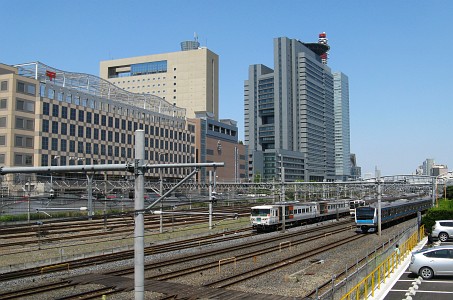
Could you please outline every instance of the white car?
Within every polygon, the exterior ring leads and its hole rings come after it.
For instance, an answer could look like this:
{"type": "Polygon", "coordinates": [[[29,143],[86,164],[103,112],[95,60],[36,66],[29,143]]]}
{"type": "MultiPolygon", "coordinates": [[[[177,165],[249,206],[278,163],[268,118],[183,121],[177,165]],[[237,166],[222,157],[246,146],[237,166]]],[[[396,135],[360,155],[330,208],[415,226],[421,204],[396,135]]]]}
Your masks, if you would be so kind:
{"type": "Polygon", "coordinates": [[[432,228],[432,236],[433,238],[437,238],[442,242],[446,242],[449,238],[453,238],[453,220],[437,220],[439,221],[435,221],[435,225],[432,228]]]}
{"type": "Polygon", "coordinates": [[[411,260],[409,267],[409,271],[420,276],[424,279],[430,279],[434,276],[441,275],[453,275],[453,244],[448,246],[441,246],[423,249],[412,253],[411,260]]]}

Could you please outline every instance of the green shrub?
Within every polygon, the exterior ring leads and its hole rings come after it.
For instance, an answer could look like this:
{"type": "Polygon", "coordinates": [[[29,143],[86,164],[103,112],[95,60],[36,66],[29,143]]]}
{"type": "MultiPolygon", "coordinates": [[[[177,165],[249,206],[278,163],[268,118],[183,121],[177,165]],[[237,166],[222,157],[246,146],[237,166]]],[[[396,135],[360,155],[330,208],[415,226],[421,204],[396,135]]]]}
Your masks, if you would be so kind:
{"type": "Polygon", "coordinates": [[[426,225],[425,226],[425,230],[429,233],[431,232],[432,228],[434,225],[436,220],[453,220],[453,201],[451,200],[441,199],[438,203],[438,207],[434,207],[429,210],[428,211],[422,219],[422,224],[426,225]]]}

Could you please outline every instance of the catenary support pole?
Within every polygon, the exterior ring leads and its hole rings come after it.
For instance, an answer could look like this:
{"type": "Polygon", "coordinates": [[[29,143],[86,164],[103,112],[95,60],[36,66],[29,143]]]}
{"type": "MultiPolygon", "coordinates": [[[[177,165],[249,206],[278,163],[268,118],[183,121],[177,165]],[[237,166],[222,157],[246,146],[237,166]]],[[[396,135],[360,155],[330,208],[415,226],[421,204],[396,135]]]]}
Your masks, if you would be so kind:
{"type": "MultiPolygon", "coordinates": [[[[163,170],[161,169],[159,169],[159,197],[162,197],[163,195],[163,170]]],[[[163,215],[161,212],[160,217],[160,233],[163,233],[163,215]]],[[[161,199],[160,204],[160,209],[162,213],[163,211],[163,199],[161,199]]]]}
{"type": "Polygon", "coordinates": [[[134,201],[135,205],[135,219],[134,242],[134,260],[135,270],[134,268],[135,276],[134,280],[135,290],[135,300],[144,300],[144,169],[143,171],[145,146],[144,139],[144,130],[137,130],[135,133],[135,139],[136,143],[135,148],[135,163],[134,167],[135,181],[135,191],[134,195],[135,197],[134,201]]]}
{"type": "Polygon", "coordinates": [[[92,216],[94,215],[93,208],[93,199],[92,188],[93,174],[86,174],[87,180],[87,189],[88,201],[87,205],[88,209],[88,216],[89,220],[92,220],[92,216]]]}
{"type": "Polygon", "coordinates": [[[377,185],[378,203],[378,233],[380,237],[381,235],[381,218],[382,206],[381,201],[382,197],[381,184],[380,171],[376,170],[377,176],[376,175],[377,185]]]}
{"type": "Polygon", "coordinates": [[[213,185],[212,178],[212,172],[210,169],[209,174],[209,230],[213,229],[212,228],[212,213],[213,205],[212,207],[213,198],[212,189],[213,185]]]}

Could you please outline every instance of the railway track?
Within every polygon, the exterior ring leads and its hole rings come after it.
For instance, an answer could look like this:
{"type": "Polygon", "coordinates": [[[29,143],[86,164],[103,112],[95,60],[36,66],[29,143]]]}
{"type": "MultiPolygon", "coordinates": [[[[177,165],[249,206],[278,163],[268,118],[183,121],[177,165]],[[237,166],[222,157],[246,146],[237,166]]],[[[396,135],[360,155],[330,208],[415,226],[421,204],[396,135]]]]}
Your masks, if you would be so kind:
{"type": "MultiPolygon", "coordinates": [[[[55,247],[54,243],[59,242],[63,242],[67,244],[71,241],[75,241],[95,237],[98,242],[101,237],[108,239],[115,235],[121,235],[128,234],[133,231],[134,223],[134,219],[129,219],[121,222],[115,221],[108,223],[85,224],[87,221],[71,224],[57,225],[53,227],[43,227],[39,231],[36,226],[28,226],[32,233],[19,233],[15,234],[10,231],[5,235],[0,234],[2,242],[0,244],[0,253],[4,254],[21,253],[29,250],[24,247],[35,247],[40,249],[51,248],[55,247]]],[[[208,216],[183,216],[180,215],[172,217],[164,217],[164,227],[172,226],[174,227],[191,225],[206,222],[208,216]]],[[[159,216],[152,215],[145,218],[145,229],[151,231],[159,229],[160,225],[159,216]]],[[[249,214],[249,209],[244,208],[239,210],[232,210],[230,207],[226,212],[236,213],[240,216],[245,216],[249,214]]],[[[214,216],[212,221],[216,222],[221,220],[225,217],[214,216]]],[[[20,228],[19,232],[23,231],[20,228]]]]}
{"type": "MultiPolygon", "coordinates": [[[[192,267],[183,269],[178,267],[178,270],[172,271],[164,274],[160,274],[153,276],[147,276],[146,279],[165,280],[173,279],[218,267],[220,262],[217,260],[199,265],[196,268],[192,267]]],[[[264,249],[260,249],[255,251],[251,251],[247,253],[234,256],[234,261],[233,259],[225,261],[225,265],[230,264],[237,263],[244,260],[248,260],[256,258],[266,254],[277,252],[282,250],[282,245],[273,245],[275,246],[270,246],[264,249]]],[[[283,248],[290,246],[293,247],[303,243],[305,243],[319,239],[324,237],[325,233],[323,234],[291,241],[291,244],[285,244],[283,248]]],[[[242,247],[231,247],[218,251],[214,251],[208,255],[212,256],[236,250],[235,248],[240,249],[245,249],[242,247]]],[[[264,245],[269,242],[256,242],[247,244],[247,248],[251,248],[255,246],[264,245]]],[[[345,228],[330,230],[327,234],[331,235],[344,232],[345,228]]],[[[160,268],[170,265],[167,263],[158,263],[153,265],[153,269],[160,268]]],[[[184,257],[184,260],[175,260],[178,264],[183,262],[188,259],[184,257]]],[[[200,257],[204,259],[207,255],[200,257]]],[[[147,272],[151,268],[146,268],[147,272]]],[[[350,230],[347,227],[346,230],[350,230]]],[[[173,262],[169,263],[173,265],[173,262]]],[[[205,286],[211,286],[210,284],[205,286]]],[[[287,239],[288,237],[283,238],[287,239]]]]}
{"type": "MultiPolygon", "coordinates": [[[[96,256],[71,261],[63,262],[57,264],[45,265],[38,267],[0,274],[0,282],[5,281],[33,276],[64,271],[70,269],[74,269],[128,259],[134,258],[134,250],[128,250],[115,253],[96,256]]],[[[197,247],[208,244],[212,244],[246,237],[256,234],[251,231],[251,228],[245,228],[243,229],[224,232],[207,236],[194,238],[162,244],[160,245],[145,247],[145,255],[152,255],[185,249],[193,247],[197,247]],[[245,234],[238,235],[238,233],[245,233],[245,234]]]]}
{"type": "Polygon", "coordinates": [[[259,276],[263,275],[281,268],[288,267],[288,266],[310,258],[321,253],[335,248],[354,241],[364,238],[364,236],[357,235],[349,237],[340,241],[334,242],[315,249],[298,254],[270,264],[265,267],[260,267],[250,270],[246,271],[214,281],[204,285],[208,287],[225,288],[259,276]]]}
{"type": "MultiPolygon", "coordinates": [[[[321,234],[317,234],[311,237],[302,237],[301,232],[289,232],[277,238],[274,237],[252,242],[242,244],[190,255],[185,255],[182,257],[172,257],[166,261],[154,262],[145,266],[145,271],[155,270],[159,270],[169,266],[178,266],[177,270],[146,277],[147,279],[162,280],[168,280],[190,275],[205,270],[216,268],[218,264],[218,260],[213,260],[207,263],[199,264],[195,267],[182,268],[184,262],[194,261],[223,254],[241,250],[248,249],[259,246],[265,246],[271,241],[276,244],[281,240],[288,240],[288,238],[296,238],[292,241],[293,246],[315,240],[320,239],[324,239],[326,234],[331,235],[350,230],[350,226],[346,225],[351,221],[345,221],[323,227],[325,229],[336,227],[341,227],[327,230],[321,234]]],[[[200,240],[199,238],[188,241],[180,241],[180,245],[173,243],[163,246],[159,249],[153,249],[147,248],[144,253],[151,254],[163,253],[173,250],[179,250],[189,246],[200,245],[201,242],[210,243],[213,241],[205,240],[200,240]]],[[[223,283],[220,281],[214,281],[205,285],[206,286],[220,287],[227,286],[249,279],[264,273],[260,273],[255,270],[251,270],[242,274],[235,274],[236,278],[222,279],[223,283]]],[[[274,266],[267,268],[269,273],[273,269],[287,265],[289,261],[293,261],[305,259],[336,246],[331,244],[330,248],[324,247],[291,258],[285,262],[277,262],[273,264],[274,266]]],[[[278,251],[279,251],[279,245],[251,251],[241,255],[237,255],[236,261],[244,260],[278,251]]],[[[41,291],[34,288],[31,293],[45,293],[57,289],[70,288],[74,284],[67,280],[64,285],[57,285],[41,286],[41,291]]],[[[93,299],[100,296],[94,290],[92,293],[86,292],[68,297],[63,299],[93,299]]],[[[115,276],[126,276],[134,273],[134,267],[110,272],[105,272],[104,275],[115,276]]],[[[0,300],[7,299],[15,299],[18,294],[12,293],[0,296],[0,300]]],[[[109,289],[100,289],[100,292],[116,293],[121,290],[109,289]]],[[[319,231],[319,226],[305,231],[303,233],[311,233],[319,231]]],[[[22,290],[20,296],[28,291],[22,290]]],[[[349,242],[349,240],[344,240],[342,244],[349,242]]],[[[134,254],[129,252],[130,259],[134,254]]],[[[225,241],[225,239],[219,239],[219,241],[225,241]]],[[[232,235],[229,240],[234,239],[232,235]]],[[[363,236],[356,236],[357,239],[363,236]]],[[[0,280],[4,280],[0,276],[0,280]]]]}

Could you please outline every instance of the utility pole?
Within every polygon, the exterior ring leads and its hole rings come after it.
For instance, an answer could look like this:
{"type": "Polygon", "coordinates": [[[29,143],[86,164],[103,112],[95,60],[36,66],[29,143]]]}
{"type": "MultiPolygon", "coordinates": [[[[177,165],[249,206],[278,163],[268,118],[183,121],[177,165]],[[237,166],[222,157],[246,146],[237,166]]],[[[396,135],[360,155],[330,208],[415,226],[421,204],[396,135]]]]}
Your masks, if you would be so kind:
{"type": "Polygon", "coordinates": [[[30,205],[31,188],[31,183],[30,178],[27,182],[28,185],[27,190],[28,209],[27,216],[28,223],[30,223],[30,207],[31,203],[30,205]]]}
{"type": "Polygon", "coordinates": [[[87,183],[88,183],[87,187],[88,199],[88,214],[89,220],[92,220],[92,216],[94,215],[93,208],[93,197],[92,188],[93,174],[89,174],[87,173],[86,175],[87,179],[87,183]]]}
{"type": "Polygon", "coordinates": [[[381,202],[382,194],[381,187],[380,170],[379,171],[376,167],[375,173],[376,172],[377,189],[378,197],[378,233],[380,237],[381,235],[381,202]]]}
{"type": "Polygon", "coordinates": [[[285,200],[285,176],[283,164],[283,155],[281,154],[279,154],[280,158],[280,162],[281,176],[281,201],[284,202],[285,200]]]}
{"type": "Polygon", "coordinates": [[[213,187],[212,176],[212,172],[210,169],[209,174],[209,230],[213,229],[212,228],[212,218],[213,202],[214,198],[213,193],[213,187]]]}
{"type": "MultiPolygon", "coordinates": [[[[162,168],[159,168],[159,197],[162,197],[163,193],[163,172],[162,168]]],[[[161,212],[160,217],[160,233],[163,233],[163,198],[160,202],[160,208],[161,212]]],[[[161,155],[165,153],[159,153],[159,161],[161,161],[161,155]]]]}
{"type": "Polygon", "coordinates": [[[135,218],[134,243],[134,270],[135,274],[134,278],[135,294],[135,300],[144,300],[144,169],[143,169],[145,153],[145,145],[144,141],[145,137],[144,130],[137,130],[135,133],[135,139],[136,143],[135,150],[135,164],[134,162],[135,188],[134,196],[135,218]]]}
{"type": "Polygon", "coordinates": [[[104,172],[104,216],[106,213],[107,205],[106,207],[107,199],[107,172],[104,172]]]}
{"type": "MultiPolygon", "coordinates": [[[[163,180],[162,171],[163,170],[159,169],[159,196],[161,197],[163,194],[163,180]]],[[[161,210],[160,219],[160,233],[163,233],[163,213],[162,215],[163,209],[163,201],[161,201],[160,204],[160,212],[161,210]]]]}
{"type": "MultiPolygon", "coordinates": [[[[285,202],[285,185],[284,187],[285,181],[285,177],[283,163],[283,155],[281,154],[279,154],[280,158],[281,180],[281,202],[285,202]]],[[[286,213],[285,206],[286,205],[282,204],[282,232],[285,232],[286,222],[285,217],[286,219],[286,213]]]]}

